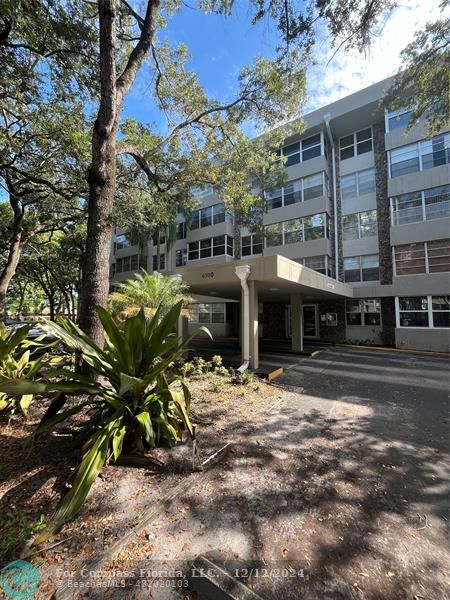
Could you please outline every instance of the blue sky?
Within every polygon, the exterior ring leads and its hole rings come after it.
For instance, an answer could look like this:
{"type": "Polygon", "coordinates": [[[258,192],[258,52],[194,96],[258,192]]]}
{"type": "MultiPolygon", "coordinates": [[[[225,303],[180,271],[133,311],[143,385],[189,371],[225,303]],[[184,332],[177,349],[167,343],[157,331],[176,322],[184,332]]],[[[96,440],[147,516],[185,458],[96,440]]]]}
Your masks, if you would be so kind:
{"type": "MultiPolygon", "coordinates": [[[[173,43],[186,43],[193,58],[189,66],[198,73],[201,82],[210,96],[222,101],[232,98],[236,88],[237,75],[244,64],[250,64],[256,55],[272,56],[277,42],[277,31],[273,24],[266,22],[252,27],[248,1],[238,0],[232,15],[228,17],[205,15],[201,11],[184,6],[169,22],[167,29],[159,33],[161,39],[167,38],[173,43]]],[[[437,17],[440,0],[403,0],[374,36],[371,49],[362,55],[356,52],[346,53],[342,50],[329,62],[334,52],[323,28],[318,29],[318,42],[315,48],[316,65],[308,67],[308,101],[306,107],[308,112],[378,81],[395,73],[401,64],[400,53],[403,47],[413,39],[415,30],[423,26],[424,22],[437,17]]],[[[146,123],[155,122],[162,125],[161,116],[153,109],[151,100],[146,92],[148,73],[144,71],[140,75],[125,104],[124,116],[133,116],[146,123]]],[[[195,0],[186,0],[189,5],[195,6],[195,0]]]]}

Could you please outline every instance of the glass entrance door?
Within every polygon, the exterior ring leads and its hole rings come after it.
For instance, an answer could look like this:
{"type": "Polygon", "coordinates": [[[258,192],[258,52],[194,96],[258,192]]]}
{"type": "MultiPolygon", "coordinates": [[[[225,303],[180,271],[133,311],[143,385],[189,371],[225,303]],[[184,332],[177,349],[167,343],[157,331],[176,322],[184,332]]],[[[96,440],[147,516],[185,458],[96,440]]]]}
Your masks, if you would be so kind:
{"type": "Polygon", "coordinates": [[[303,336],[306,338],[318,338],[318,313],[316,304],[307,304],[303,306],[303,336]]]}

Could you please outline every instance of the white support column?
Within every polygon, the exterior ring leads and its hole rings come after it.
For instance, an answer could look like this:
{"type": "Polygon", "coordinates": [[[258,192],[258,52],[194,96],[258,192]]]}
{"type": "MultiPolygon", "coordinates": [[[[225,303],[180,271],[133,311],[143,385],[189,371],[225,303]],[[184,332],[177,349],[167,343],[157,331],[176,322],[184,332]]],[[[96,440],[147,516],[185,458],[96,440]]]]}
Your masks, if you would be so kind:
{"type": "Polygon", "coordinates": [[[249,308],[250,314],[249,313],[250,336],[250,367],[256,370],[259,366],[259,333],[258,310],[258,293],[257,282],[253,280],[248,281],[249,289],[249,308]]]}
{"type": "Polygon", "coordinates": [[[298,294],[291,294],[291,338],[292,350],[298,352],[303,352],[303,302],[301,296],[298,294]]]}
{"type": "Polygon", "coordinates": [[[241,282],[242,291],[241,294],[241,336],[242,358],[243,363],[238,370],[242,372],[249,368],[250,360],[250,297],[249,287],[247,282],[251,269],[249,265],[240,265],[235,268],[235,272],[241,282]]]}

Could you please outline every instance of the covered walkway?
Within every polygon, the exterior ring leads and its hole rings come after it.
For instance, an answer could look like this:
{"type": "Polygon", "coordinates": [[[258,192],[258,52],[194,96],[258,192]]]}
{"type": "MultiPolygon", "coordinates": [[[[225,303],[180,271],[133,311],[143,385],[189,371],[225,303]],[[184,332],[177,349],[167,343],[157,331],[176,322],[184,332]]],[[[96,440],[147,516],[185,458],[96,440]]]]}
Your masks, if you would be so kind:
{"type": "MultiPolygon", "coordinates": [[[[354,293],[351,287],[284,257],[277,255],[261,257],[248,260],[223,262],[180,269],[176,272],[189,285],[191,293],[211,297],[211,301],[216,297],[227,298],[240,301],[241,316],[240,320],[241,362],[242,369],[249,367],[257,371],[260,366],[260,336],[258,314],[258,302],[279,302],[289,303],[291,308],[291,351],[300,353],[304,352],[303,302],[352,298],[354,293]]],[[[321,321],[333,320],[333,313],[320,315],[321,321]]]]}

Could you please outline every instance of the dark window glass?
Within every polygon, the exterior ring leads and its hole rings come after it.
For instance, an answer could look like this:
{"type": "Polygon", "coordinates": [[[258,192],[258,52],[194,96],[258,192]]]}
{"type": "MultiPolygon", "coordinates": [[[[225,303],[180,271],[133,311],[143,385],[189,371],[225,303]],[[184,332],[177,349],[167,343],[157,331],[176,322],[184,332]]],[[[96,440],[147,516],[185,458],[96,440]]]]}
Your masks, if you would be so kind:
{"type": "Polygon", "coordinates": [[[428,312],[400,312],[400,325],[403,327],[428,327],[428,312]]]}
{"type": "Polygon", "coordinates": [[[347,313],[347,324],[350,325],[362,325],[362,317],[361,313],[347,313]]]}
{"type": "Polygon", "coordinates": [[[279,208],[282,206],[282,190],[281,189],[275,191],[270,194],[267,200],[268,210],[279,208]]]}
{"type": "Polygon", "coordinates": [[[227,251],[227,255],[233,257],[234,255],[234,241],[232,237],[228,236],[226,236],[227,251]]]}
{"type": "Polygon", "coordinates": [[[318,135],[313,136],[302,141],[302,161],[306,161],[313,158],[321,155],[321,143],[320,134],[316,134],[318,135]]]}
{"type": "Polygon", "coordinates": [[[222,204],[218,204],[213,207],[214,216],[213,214],[213,220],[214,224],[218,224],[224,222],[225,222],[225,206],[222,204]]]}
{"type": "Polygon", "coordinates": [[[368,256],[361,256],[362,276],[362,281],[375,281],[379,279],[379,261],[378,256],[374,255],[368,256]]]}
{"type": "Polygon", "coordinates": [[[433,323],[434,327],[442,327],[449,328],[450,326],[450,312],[433,312],[433,323]]]}
{"type": "Polygon", "coordinates": [[[186,223],[184,222],[182,222],[177,224],[177,228],[176,235],[177,240],[185,239],[186,237],[186,223]]]}
{"type": "Polygon", "coordinates": [[[213,239],[213,255],[215,256],[224,255],[225,253],[225,235],[221,235],[223,236],[218,236],[214,238],[213,239]]]}
{"type": "Polygon", "coordinates": [[[192,215],[189,225],[190,230],[194,230],[199,228],[200,215],[200,211],[195,211],[192,215]]]}
{"type": "Polygon", "coordinates": [[[201,227],[211,226],[212,222],[212,207],[206,207],[208,208],[201,209],[201,227]]]}
{"type": "Polygon", "coordinates": [[[344,277],[346,282],[357,282],[361,280],[360,265],[360,257],[350,257],[348,258],[344,258],[344,277]]]}
{"type": "Polygon", "coordinates": [[[201,240],[200,243],[200,258],[206,258],[211,256],[211,239],[207,238],[209,239],[201,240]]]}
{"type": "Polygon", "coordinates": [[[364,317],[365,323],[365,325],[379,326],[380,324],[380,314],[378,313],[365,313],[364,317]]]}
{"type": "Polygon", "coordinates": [[[421,297],[405,297],[399,298],[399,305],[400,311],[427,311],[428,305],[427,296],[421,297]]]}
{"type": "Polygon", "coordinates": [[[370,127],[366,129],[356,133],[357,154],[360,155],[364,153],[368,152],[372,150],[372,131],[370,127]]]}
{"type": "Polygon", "coordinates": [[[197,242],[192,242],[194,243],[189,243],[188,248],[188,256],[189,260],[195,260],[199,259],[199,243],[197,242]]]}

